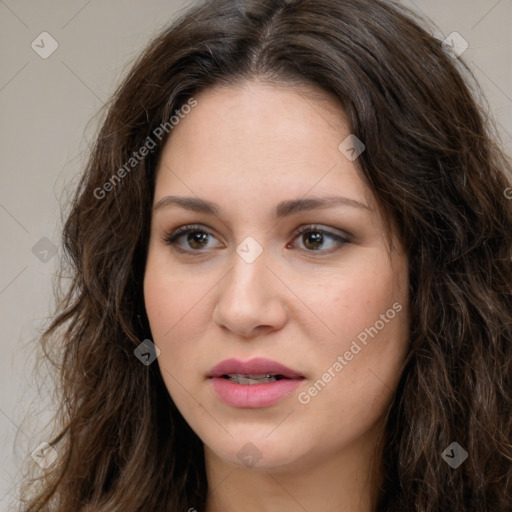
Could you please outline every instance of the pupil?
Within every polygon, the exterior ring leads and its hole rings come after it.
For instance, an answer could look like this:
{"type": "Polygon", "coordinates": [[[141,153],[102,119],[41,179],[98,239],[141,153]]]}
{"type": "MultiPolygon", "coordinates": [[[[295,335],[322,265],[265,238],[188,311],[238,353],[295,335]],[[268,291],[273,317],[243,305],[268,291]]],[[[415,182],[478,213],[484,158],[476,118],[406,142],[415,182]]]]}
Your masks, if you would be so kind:
{"type": "MultiPolygon", "coordinates": [[[[317,240],[312,242],[314,243],[313,244],[321,245],[322,241],[323,234],[319,232],[312,232],[308,234],[307,233],[306,238],[307,240],[313,238],[317,240]]],[[[306,246],[308,246],[308,243],[305,243],[306,246]]],[[[316,245],[314,248],[318,248],[316,245]]]]}
{"type": "Polygon", "coordinates": [[[195,245],[197,242],[197,245],[201,246],[201,238],[204,242],[207,236],[207,234],[206,233],[198,232],[194,232],[189,234],[188,238],[188,242],[191,243],[191,246],[195,247],[194,243],[195,245]]]}

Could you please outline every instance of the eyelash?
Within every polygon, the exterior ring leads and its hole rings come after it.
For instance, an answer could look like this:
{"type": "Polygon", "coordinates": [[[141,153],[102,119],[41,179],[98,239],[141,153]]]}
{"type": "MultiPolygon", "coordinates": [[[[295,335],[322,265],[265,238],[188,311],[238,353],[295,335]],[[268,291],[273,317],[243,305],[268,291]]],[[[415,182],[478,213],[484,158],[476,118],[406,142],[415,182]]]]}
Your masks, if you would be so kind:
{"type": "MultiPolygon", "coordinates": [[[[182,236],[190,233],[197,232],[205,233],[211,236],[211,233],[199,225],[184,225],[170,232],[164,234],[162,238],[163,242],[168,245],[174,246],[175,250],[184,253],[200,253],[204,251],[203,249],[185,249],[179,246],[177,242],[182,236]]],[[[337,249],[329,251],[328,253],[335,252],[351,241],[346,237],[341,236],[329,231],[322,229],[316,225],[303,225],[294,233],[294,241],[302,235],[309,232],[321,233],[335,240],[339,246],[337,249]]],[[[325,253],[328,251],[302,249],[307,252],[312,253],[325,253]]]]}

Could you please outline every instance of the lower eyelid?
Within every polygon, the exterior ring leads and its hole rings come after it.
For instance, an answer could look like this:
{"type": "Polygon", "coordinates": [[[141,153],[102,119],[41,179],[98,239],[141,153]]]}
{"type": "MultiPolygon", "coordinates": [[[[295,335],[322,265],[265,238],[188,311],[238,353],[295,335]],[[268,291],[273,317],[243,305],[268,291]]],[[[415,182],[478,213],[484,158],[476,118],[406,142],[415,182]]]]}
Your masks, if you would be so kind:
{"type": "MultiPolygon", "coordinates": [[[[191,226],[185,229],[181,229],[179,228],[167,234],[167,233],[162,236],[162,241],[167,245],[174,246],[175,250],[185,253],[199,253],[204,251],[204,249],[187,249],[180,246],[177,242],[180,238],[192,232],[199,232],[207,234],[215,239],[215,235],[208,230],[199,226],[191,226]]],[[[338,250],[343,246],[350,242],[350,238],[346,235],[344,236],[322,228],[314,226],[303,226],[300,232],[295,234],[291,243],[287,244],[287,248],[303,235],[312,232],[319,232],[331,239],[335,240],[338,245],[338,250]]],[[[326,254],[334,250],[314,250],[300,249],[310,253],[326,254]]]]}
{"type": "MultiPolygon", "coordinates": [[[[209,231],[205,229],[192,227],[188,229],[179,230],[181,231],[176,230],[170,233],[165,233],[162,237],[162,241],[168,245],[171,245],[175,246],[180,247],[177,242],[181,238],[191,233],[198,232],[204,233],[210,236],[215,238],[213,234],[209,231]]],[[[194,251],[187,251],[190,252],[199,252],[199,250],[194,251]]]]}
{"type": "MultiPolygon", "coordinates": [[[[334,248],[322,250],[314,250],[300,249],[309,253],[328,254],[335,252],[345,245],[351,241],[347,238],[325,230],[309,230],[314,232],[317,231],[322,233],[326,237],[335,241],[337,248],[334,248]]],[[[301,233],[294,238],[291,244],[287,244],[287,248],[291,245],[303,235],[310,231],[306,231],[303,233],[301,233]]]]}

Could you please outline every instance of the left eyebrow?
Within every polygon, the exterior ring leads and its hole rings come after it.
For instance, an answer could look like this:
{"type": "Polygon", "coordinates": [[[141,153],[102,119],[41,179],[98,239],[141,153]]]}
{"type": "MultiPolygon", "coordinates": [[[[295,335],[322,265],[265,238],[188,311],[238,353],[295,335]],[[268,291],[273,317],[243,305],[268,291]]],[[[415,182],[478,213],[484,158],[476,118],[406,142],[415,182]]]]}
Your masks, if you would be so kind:
{"type": "MultiPolygon", "coordinates": [[[[277,204],[274,213],[275,217],[280,219],[303,211],[308,211],[316,209],[323,209],[339,205],[344,206],[367,209],[371,211],[370,207],[356,200],[341,196],[327,196],[325,197],[316,197],[296,199],[283,201],[277,204]]],[[[173,205],[181,207],[185,209],[200,213],[218,215],[221,210],[220,206],[216,203],[195,197],[177,196],[165,196],[154,205],[153,210],[156,210],[173,205]]]]}

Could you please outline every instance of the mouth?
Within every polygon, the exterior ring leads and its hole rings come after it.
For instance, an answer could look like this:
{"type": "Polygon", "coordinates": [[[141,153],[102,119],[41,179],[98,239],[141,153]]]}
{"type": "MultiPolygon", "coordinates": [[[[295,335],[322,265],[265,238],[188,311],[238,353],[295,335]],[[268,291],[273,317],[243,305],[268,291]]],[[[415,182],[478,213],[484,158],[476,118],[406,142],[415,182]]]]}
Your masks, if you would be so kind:
{"type": "Polygon", "coordinates": [[[255,358],[245,362],[235,359],[228,359],[221,362],[211,369],[207,377],[210,378],[224,378],[242,384],[256,384],[269,382],[273,382],[284,379],[293,379],[304,378],[299,372],[289,368],[278,362],[267,358],[255,358]]]}
{"type": "Polygon", "coordinates": [[[237,384],[246,385],[251,385],[267,383],[275,382],[284,379],[288,378],[278,374],[267,374],[253,375],[231,374],[225,374],[221,376],[221,377],[226,379],[237,384]]]}
{"type": "Polygon", "coordinates": [[[218,398],[225,403],[233,407],[242,408],[258,408],[267,407],[280,401],[301,385],[305,377],[298,372],[270,359],[256,358],[245,362],[235,359],[230,359],[223,361],[214,367],[207,376],[218,398]]]}

